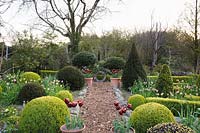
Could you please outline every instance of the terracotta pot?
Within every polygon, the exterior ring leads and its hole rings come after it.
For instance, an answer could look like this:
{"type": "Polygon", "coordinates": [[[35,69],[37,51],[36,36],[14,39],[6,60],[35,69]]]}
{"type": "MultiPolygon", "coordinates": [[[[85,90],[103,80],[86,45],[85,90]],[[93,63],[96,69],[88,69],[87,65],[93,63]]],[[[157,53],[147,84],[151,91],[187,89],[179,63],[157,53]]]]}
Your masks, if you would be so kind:
{"type": "MultiPolygon", "coordinates": [[[[135,133],[135,131],[132,127],[130,128],[128,133],[135,133]]],[[[120,131],[114,131],[114,126],[113,128],[112,126],[111,131],[115,133],[120,133],[120,131]]]]}
{"type": "Polygon", "coordinates": [[[113,87],[114,88],[119,88],[120,86],[120,82],[121,78],[110,78],[111,82],[111,84],[113,87]]]}
{"type": "Polygon", "coordinates": [[[93,78],[85,78],[85,83],[86,83],[88,87],[92,87],[93,82],[93,78]]]}
{"type": "Polygon", "coordinates": [[[84,127],[81,129],[75,129],[69,130],[67,129],[65,124],[61,126],[60,129],[62,133],[82,133],[82,132],[85,128],[85,124],[84,127]]]}

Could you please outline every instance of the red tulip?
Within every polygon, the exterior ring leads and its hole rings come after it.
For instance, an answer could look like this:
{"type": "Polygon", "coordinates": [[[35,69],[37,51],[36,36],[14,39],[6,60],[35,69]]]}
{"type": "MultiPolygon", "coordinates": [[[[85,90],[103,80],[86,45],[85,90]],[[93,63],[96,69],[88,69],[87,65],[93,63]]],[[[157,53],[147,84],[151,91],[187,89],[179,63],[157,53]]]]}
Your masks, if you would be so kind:
{"type": "Polygon", "coordinates": [[[122,115],[123,115],[123,108],[119,110],[119,114],[122,115]]]}
{"type": "Polygon", "coordinates": [[[123,113],[126,113],[127,109],[126,107],[123,107],[122,110],[123,113]]]}
{"type": "Polygon", "coordinates": [[[119,105],[114,107],[116,107],[116,110],[120,110],[121,108],[119,105]]]}
{"type": "Polygon", "coordinates": [[[75,101],[72,102],[72,107],[76,107],[77,106],[77,102],[75,101]]]}
{"type": "Polygon", "coordinates": [[[127,108],[132,109],[132,105],[130,103],[129,105],[128,103],[127,108]]]}
{"type": "Polygon", "coordinates": [[[83,106],[83,100],[79,100],[77,101],[80,108],[81,107],[83,106]]]}
{"type": "Polygon", "coordinates": [[[115,106],[119,106],[119,102],[117,101],[115,101],[114,104],[115,106]]]}
{"type": "Polygon", "coordinates": [[[66,105],[70,108],[73,107],[73,106],[72,102],[70,102],[66,105]]]}
{"type": "Polygon", "coordinates": [[[65,98],[64,101],[67,105],[70,101],[69,98],[65,98]]]}

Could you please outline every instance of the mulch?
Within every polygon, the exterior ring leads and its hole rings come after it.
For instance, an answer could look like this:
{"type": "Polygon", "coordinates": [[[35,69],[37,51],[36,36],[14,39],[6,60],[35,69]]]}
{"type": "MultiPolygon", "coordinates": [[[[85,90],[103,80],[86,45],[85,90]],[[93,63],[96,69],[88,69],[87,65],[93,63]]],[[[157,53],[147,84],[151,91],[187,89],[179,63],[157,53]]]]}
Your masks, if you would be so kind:
{"type": "Polygon", "coordinates": [[[110,84],[110,82],[106,82],[104,83],[95,83],[94,82],[93,87],[87,89],[86,97],[84,99],[84,105],[81,110],[81,115],[84,120],[85,125],[86,123],[86,128],[84,131],[84,133],[112,133],[111,129],[113,120],[116,118],[116,112],[115,108],[113,104],[116,99],[114,93],[110,84]]]}

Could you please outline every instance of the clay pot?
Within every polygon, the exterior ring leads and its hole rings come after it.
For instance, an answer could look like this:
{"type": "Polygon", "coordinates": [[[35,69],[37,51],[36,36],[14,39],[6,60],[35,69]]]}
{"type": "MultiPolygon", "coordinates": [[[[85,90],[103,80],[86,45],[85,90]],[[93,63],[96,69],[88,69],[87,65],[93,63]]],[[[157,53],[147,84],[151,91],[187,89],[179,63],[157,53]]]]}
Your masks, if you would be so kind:
{"type": "Polygon", "coordinates": [[[92,87],[93,82],[93,78],[85,78],[85,83],[86,83],[88,87],[92,87]]]}
{"type": "Polygon", "coordinates": [[[121,78],[110,78],[112,87],[115,88],[119,88],[120,86],[120,82],[121,78]]]}
{"type": "Polygon", "coordinates": [[[61,126],[60,129],[62,133],[82,133],[82,132],[85,128],[85,124],[84,127],[81,129],[73,129],[69,130],[67,129],[65,124],[61,126]]]}

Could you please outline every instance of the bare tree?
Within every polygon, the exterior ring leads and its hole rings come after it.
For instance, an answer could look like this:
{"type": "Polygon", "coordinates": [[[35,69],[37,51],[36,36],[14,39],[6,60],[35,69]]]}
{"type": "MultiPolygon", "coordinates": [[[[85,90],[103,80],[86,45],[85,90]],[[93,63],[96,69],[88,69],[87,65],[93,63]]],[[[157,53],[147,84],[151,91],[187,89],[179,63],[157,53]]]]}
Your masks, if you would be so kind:
{"type": "Polygon", "coordinates": [[[101,15],[107,11],[107,9],[102,2],[109,1],[111,0],[23,0],[23,3],[28,3],[33,5],[36,13],[39,18],[52,29],[58,32],[65,37],[69,38],[70,42],[69,52],[72,53],[69,55],[72,55],[78,52],[78,47],[80,40],[81,34],[83,30],[87,23],[96,20],[101,15]]]}

